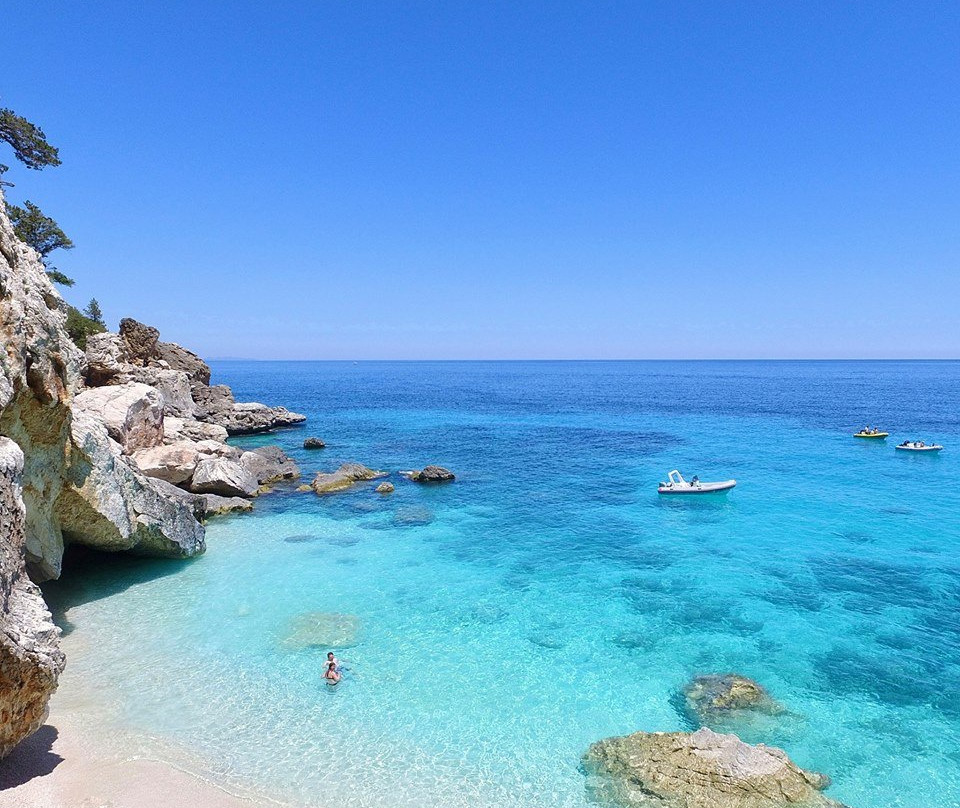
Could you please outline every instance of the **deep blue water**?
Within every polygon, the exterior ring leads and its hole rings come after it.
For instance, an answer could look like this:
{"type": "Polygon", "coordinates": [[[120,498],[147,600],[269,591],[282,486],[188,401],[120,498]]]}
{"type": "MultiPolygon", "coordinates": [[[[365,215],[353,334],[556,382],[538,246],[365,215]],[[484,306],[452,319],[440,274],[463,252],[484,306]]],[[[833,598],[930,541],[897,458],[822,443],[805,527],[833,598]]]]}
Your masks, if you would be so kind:
{"type": "Polygon", "coordinates": [[[782,745],[798,763],[832,775],[830,795],[857,808],[960,806],[960,407],[960,362],[362,362],[221,362],[213,371],[241,399],[281,404],[310,416],[306,427],[235,441],[240,444],[280,443],[300,461],[306,478],[351,459],[394,472],[436,462],[457,471],[456,483],[425,489],[394,475],[397,492],[384,498],[367,486],[328,498],[288,490],[258,499],[255,513],[210,524],[207,555],[194,563],[99,562],[55,589],[80,637],[71,666],[110,683],[108,697],[119,720],[154,736],[173,738],[200,751],[215,772],[312,805],[587,806],[578,761],[590,741],[631,731],[690,729],[676,694],[695,673],[737,671],[760,680],[788,709],[786,715],[729,726],[747,740],[782,745]],[[299,647],[289,636],[298,615],[317,612],[345,614],[360,627],[354,642],[338,651],[350,668],[343,684],[331,692],[319,680],[322,650],[299,647]],[[708,479],[738,479],[730,496],[697,501],[660,499],[655,486],[673,468],[708,479]],[[941,456],[904,456],[892,447],[907,438],[945,443],[941,456]],[[887,442],[857,441],[850,433],[868,422],[892,432],[887,442]],[[325,438],[328,449],[312,453],[299,448],[307,434],[325,438]]]}

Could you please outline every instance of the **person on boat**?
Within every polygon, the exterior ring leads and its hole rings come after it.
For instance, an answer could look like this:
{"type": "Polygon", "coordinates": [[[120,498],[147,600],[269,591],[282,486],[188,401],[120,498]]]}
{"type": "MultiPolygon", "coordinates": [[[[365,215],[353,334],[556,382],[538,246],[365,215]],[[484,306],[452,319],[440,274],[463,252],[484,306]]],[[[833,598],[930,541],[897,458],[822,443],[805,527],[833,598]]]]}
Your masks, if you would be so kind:
{"type": "Polygon", "coordinates": [[[336,668],[336,662],[328,662],[326,670],[323,677],[327,680],[328,684],[335,684],[339,683],[342,677],[336,668]]]}
{"type": "Polygon", "coordinates": [[[699,482],[699,477],[698,475],[694,475],[690,482],[690,485],[693,486],[697,485],[700,481],[699,482]]]}

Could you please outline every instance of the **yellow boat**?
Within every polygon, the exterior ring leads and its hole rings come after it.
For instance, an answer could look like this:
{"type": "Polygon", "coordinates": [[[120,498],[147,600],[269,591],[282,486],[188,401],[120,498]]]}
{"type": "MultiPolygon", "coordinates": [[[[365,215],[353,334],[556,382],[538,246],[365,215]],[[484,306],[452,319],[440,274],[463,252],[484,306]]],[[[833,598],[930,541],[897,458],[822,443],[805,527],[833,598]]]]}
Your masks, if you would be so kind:
{"type": "Polygon", "coordinates": [[[873,439],[884,439],[888,437],[889,433],[885,432],[871,431],[872,432],[861,431],[852,435],[858,438],[873,439]]]}

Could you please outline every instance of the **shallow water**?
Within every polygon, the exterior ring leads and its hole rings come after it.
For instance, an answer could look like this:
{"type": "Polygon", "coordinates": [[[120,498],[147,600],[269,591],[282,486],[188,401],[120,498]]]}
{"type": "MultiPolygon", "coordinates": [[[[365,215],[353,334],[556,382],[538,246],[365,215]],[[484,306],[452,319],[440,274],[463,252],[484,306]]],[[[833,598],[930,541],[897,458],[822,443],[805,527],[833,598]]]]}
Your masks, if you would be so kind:
{"type": "Polygon", "coordinates": [[[455,484],[424,488],[395,477],[396,493],[384,498],[368,487],[325,498],[288,491],[258,500],[255,514],[211,523],[206,557],[187,563],[80,557],[47,595],[86,641],[71,655],[71,669],[102,685],[103,704],[125,725],[200,749],[218,773],[309,804],[363,806],[588,806],[578,759],[592,740],[638,730],[688,729],[676,693],[693,674],[734,670],[758,679],[790,710],[785,716],[732,726],[748,741],[781,744],[799,764],[831,774],[830,795],[857,808],[960,806],[960,490],[960,362],[288,363],[217,363],[215,379],[232,385],[238,398],[282,403],[311,417],[306,427],[236,443],[278,442],[298,458],[305,477],[350,459],[396,472],[437,461],[459,473],[455,484]],[[320,681],[324,648],[290,647],[291,622],[307,611],[354,615],[361,625],[354,645],[336,650],[349,669],[334,691],[320,681]],[[730,496],[691,501],[659,499],[654,486],[672,467],[708,479],[738,478],[730,496]],[[902,456],[892,446],[907,437],[947,444],[941,456],[902,456]],[[887,443],[854,440],[850,433],[867,422],[890,430],[887,443]],[[321,435],[329,448],[313,453],[298,448],[306,435],[321,435]]]}

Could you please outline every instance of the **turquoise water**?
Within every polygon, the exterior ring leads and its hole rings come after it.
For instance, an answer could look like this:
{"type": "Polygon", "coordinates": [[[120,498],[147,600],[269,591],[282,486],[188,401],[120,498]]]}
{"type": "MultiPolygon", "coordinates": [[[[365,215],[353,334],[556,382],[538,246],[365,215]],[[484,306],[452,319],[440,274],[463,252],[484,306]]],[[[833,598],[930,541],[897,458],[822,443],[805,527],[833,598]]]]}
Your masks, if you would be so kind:
{"type": "Polygon", "coordinates": [[[215,379],[232,385],[239,398],[282,403],[309,416],[307,427],[237,443],[279,442],[299,459],[305,477],[351,459],[395,472],[438,461],[459,473],[457,483],[425,489],[395,476],[396,494],[383,498],[367,487],[323,499],[289,490],[258,500],[255,514],[211,523],[206,557],[186,563],[75,557],[64,581],[47,591],[79,638],[70,661],[126,725],[200,750],[216,773],[312,806],[586,806],[579,757],[592,740],[633,731],[688,729],[676,693],[695,673],[737,671],[762,681],[790,711],[785,716],[732,727],[747,740],[782,745],[799,764],[831,774],[831,796],[857,808],[960,806],[960,490],[960,363],[677,362],[597,363],[231,363],[216,364],[215,379]],[[333,691],[320,682],[323,649],[292,647],[286,640],[297,615],[309,612],[352,614],[361,625],[354,645],[337,651],[350,670],[333,691]],[[708,479],[738,479],[730,496],[696,501],[659,499],[654,486],[672,467],[708,479]],[[942,456],[902,456],[892,446],[906,437],[945,443],[942,456]],[[890,430],[886,444],[854,440],[849,434],[867,422],[890,430]],[[299,450],[304,436],[316,434],[328,441],[321,453],[299,450]]]}

